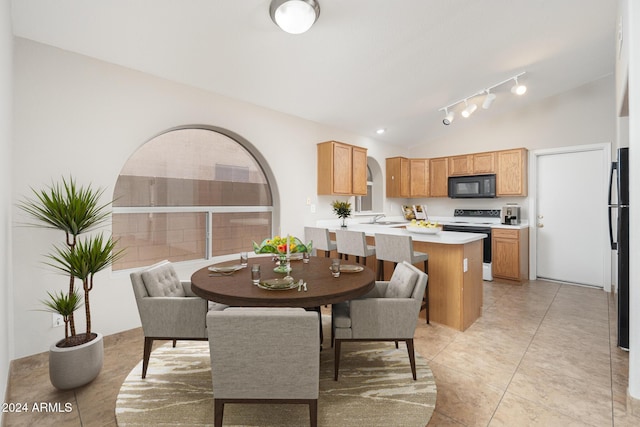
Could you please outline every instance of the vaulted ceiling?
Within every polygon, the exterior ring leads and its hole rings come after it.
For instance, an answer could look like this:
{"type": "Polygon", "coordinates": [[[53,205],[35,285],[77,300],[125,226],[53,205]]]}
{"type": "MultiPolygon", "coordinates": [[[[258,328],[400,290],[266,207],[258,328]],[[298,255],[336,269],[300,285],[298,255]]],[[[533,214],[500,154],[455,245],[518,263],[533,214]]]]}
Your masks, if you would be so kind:
{"type": "Polygon", "coordinates": [[[539,100],[577,87],[613,73],[615,60],[616,8],[611,0],[320,0],[321,16],[309,32],[294,36],[281,31],[269,18],[269,0],[13,0],[12,10],[15,35],[203,89],[391,143],[409,146],[445,135],[539,100]],[[491,91],[498,95],[490,110],[479,109],[469,120],[459,117],[449,126],[443,126],[441,108],[522,72],[527,72],[520,80],[529,87],[526,96],[516,97],[509,92],[511,84],[504,84],[491,91]],[[377,128],[386,128],[386,134],[376,135],[377,128]]]}

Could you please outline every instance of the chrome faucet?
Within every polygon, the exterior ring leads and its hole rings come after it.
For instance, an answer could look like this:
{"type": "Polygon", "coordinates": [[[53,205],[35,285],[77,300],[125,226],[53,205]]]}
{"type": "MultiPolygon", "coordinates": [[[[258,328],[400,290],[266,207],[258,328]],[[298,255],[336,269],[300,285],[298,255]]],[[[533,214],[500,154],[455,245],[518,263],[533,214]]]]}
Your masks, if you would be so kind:
{"type": "Polygon", "coordinates": [[[375,224],[380,219],[385,217],[385,214],[377,214],[379,215],[375,215],[371,222],[373,224],[375,224]]]}

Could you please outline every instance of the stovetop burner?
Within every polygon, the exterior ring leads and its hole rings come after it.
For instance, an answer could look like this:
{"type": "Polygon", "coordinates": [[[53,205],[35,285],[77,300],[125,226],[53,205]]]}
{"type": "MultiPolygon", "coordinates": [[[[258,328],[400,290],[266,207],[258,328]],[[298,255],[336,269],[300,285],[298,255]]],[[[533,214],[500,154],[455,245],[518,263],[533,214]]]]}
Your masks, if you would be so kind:
{"type": "Polygon", "coordinates": [[[500,210],[492,209],[454,209],[454,217],[458,218],[462,217],[473,218],[500,218],[500,210]]]}

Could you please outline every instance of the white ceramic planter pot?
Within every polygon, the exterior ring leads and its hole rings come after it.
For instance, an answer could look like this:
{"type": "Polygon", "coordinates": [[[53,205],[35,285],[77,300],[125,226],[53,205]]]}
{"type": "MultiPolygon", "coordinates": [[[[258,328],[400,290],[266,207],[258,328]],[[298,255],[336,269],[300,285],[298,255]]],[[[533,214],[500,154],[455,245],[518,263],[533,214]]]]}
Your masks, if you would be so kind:
{"type": "Polygon", "coordinates": [[[96,378],[102,368],[104,351],[103,348],[103,335],[98,333],[96,338],[90,342],[73,347],[63,348],[56,347],[55,344],[50,347],[49,358],[49,372],[52,385],[58,389],[63,390],[73,389],[89,383],[96,378]]]}

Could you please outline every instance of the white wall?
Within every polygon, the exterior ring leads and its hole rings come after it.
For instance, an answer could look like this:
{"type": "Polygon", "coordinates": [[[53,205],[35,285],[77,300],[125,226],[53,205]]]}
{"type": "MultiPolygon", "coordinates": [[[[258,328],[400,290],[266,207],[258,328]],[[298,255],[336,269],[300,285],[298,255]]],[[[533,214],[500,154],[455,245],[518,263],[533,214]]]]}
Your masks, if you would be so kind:
{"type": "Polygon", "coordinates": [[[0,5],[0,255],[0,309],[0,401],[4,402],[10,360],[12,359],[12,298],[11,249],[11,182],[12,102],[12,73],[13,39],[11,27],[10,0],[1,0],[0,5]]]}
{"type": "MultiPolygon", "coordinates": [[[[265,109],[23,39],[15,39],[15,107],[13,164],[14,168],[13,192],[14,202],[29,194],[29,186],[40,187],[71,173],[79,183],[90,183],[106,188],[106,194],[111,195],[121,168],[132,153],[151,137],[171,127],[192,124],[203,124],[221,127],[241,135],[257,148],[266,159],[276,178],[281,206],[281,223],[285,232],[302,237],[304,224],[332,217],[329,203],[334,197],[316,195],[316,143],[333,139],[369,148],[369,155],[384,166],[384,158],[407,151],[402,148],[380,144],[373,140],[265,109]],[[312,215],[305,201],[308,196],[317,207],[317,213],[312,215]]],[[[61,242],[61,236],[52,232],[19,226],[25,219],[23,214],[14,208],[13,262],[16,292],[15,300],[16,358],[44,351],[62,336],[62,329],[51,329],[51,315],[36,311],[47,290],[65,288],[66,280],[42,266],[42,254],[47,253],[53,243],[61,242]]],[[[93,330],[108,334],[140,326],[128,274],[106,272],[99,277],[92,293],[93,330]]],[[[180,273],[186,279],[199,265],[184,266],[180,273]]]]}

